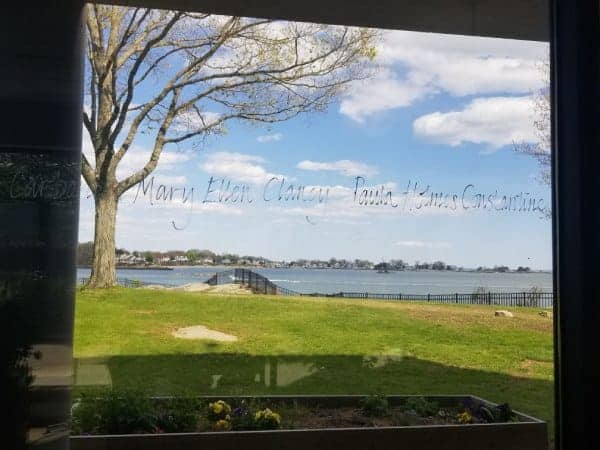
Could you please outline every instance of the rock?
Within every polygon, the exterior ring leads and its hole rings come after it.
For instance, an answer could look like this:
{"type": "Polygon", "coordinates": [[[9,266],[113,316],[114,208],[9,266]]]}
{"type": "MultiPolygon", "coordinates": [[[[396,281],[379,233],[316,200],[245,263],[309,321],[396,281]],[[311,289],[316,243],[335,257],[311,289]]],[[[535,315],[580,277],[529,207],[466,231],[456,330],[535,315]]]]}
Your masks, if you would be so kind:
{"type": "Polygon", "coordinates": [[[498,310],[496,311],[495,311],[494,315],[498,317],[513,317],[513,313],[509,312],[511,311],[502,310],[498,310]]]}
{"type": "Polygon", "coordinates": [[[546,318],[552,318],[553,316],[552,312],[548,311],[541,311],[540,310],[539,315],[546,318]]]}

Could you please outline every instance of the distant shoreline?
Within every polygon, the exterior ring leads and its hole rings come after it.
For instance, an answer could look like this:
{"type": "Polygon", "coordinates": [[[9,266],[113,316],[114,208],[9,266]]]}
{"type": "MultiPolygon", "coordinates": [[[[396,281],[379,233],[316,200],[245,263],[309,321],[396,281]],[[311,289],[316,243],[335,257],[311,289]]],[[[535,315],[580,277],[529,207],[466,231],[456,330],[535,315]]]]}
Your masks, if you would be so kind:
{"type": "MultiPolygon", "coordinates": [[[[177,268],[209,268],[223,270],[242,268],[250,270],[270,269],[291,269],[314,270],[344,270],[367,271],[373,271],[376,269],[370,268],[345,268],[323,267],[269,267],[241,265],[207,265],[199,264],[195,265],[185,264],[179,265],[117,265],[116,269],[143,270],[158,270],[171,271],[177,268]]],[[[463,272],[463,273],[514,274],[547,273],[551,274],[552,270],[541,270],[519,271],[515,270],[507,271],[479,270],[473,269],[451,270],[415,269],[407,269],[403,270],[390,270],[386,273],[403,272],[425,272],[444,273],[449,272],[458,273],[463,272]]],[[[77,269],[91,269],[91,265],[78,265],[77,269]]]]}
{"type": "MultiPolygon", "coordinates": [[[[116,269],[120,269],[143,270],[162,270],[169,271],[173,270],[175,266],[167,266],[153,265],[149,266],[145,265],[116,265],[116,269]]],[[[77,265],[77,269],[91,269],[91,265],[77,265]]]]}

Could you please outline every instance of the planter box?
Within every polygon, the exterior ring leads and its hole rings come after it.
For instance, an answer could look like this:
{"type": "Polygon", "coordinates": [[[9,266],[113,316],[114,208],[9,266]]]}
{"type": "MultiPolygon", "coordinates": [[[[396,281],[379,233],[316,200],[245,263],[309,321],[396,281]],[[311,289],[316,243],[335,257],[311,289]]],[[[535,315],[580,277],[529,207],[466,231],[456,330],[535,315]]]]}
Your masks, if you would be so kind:
{"type": "MultiPolygon", "coordinates": [[[[242,431],[154,434],[75,436],[70,438],[72,450],[232,450],[236,449],[253,450],[356,450],[387,449],[426,450],[430,449],[459,450],[547,450],[547,427],[545,422],[515,411],[520,422],[458,425],[435,425],[367,428],[305,429],[263,431],[242,431]]],[[[301,405],[344,406],[358,406],[363,396],[269,396],[262,398],[280,401],[296,401],[301,405]]],[[[442,406],[468,400],[491,406],[495,404],[473,396],[430,396],[425,398],[438,402],[442,406]]],[[[408,396],[387,396],[391,406],[400,404],[408,396]]],[[[213,401],[219,398],[229,402],[233,397],[206,397],[213,401]]],[[[234,397],[239,400],[245,397],[234,397]]]]}

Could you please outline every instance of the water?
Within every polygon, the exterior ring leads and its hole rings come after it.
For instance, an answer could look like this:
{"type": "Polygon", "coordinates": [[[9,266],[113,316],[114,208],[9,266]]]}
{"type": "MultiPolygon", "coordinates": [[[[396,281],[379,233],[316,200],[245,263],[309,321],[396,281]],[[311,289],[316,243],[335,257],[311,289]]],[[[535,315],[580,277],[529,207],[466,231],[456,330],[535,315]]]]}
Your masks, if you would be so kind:
{"type": "MultiPolygon", "coordinates": [[[[535,287],[540,288],[547,292],[552,292],[552,274],[547,272],[519,273],[500,273],[417,271],[391,272],[383,275],[373,270],[315,269],[288,268],[256,269],[252,270],[265,276],[278,285],[302,293],[311,293],[315,292],[327,294],[341,292],[399,293],[406,294],[434,294],[471,293],[481,287],[490,292],[523,292],[535,287]]],[[[216,272],[229,269],[225,267],[177,267],[172,270],[117,269],[118,278],[125,278],[153,284],[178,285],[203,282],[216,272]]],[[[88,277],[91,270],[79,268],[78,273],[79,279],[88,277]]]]}

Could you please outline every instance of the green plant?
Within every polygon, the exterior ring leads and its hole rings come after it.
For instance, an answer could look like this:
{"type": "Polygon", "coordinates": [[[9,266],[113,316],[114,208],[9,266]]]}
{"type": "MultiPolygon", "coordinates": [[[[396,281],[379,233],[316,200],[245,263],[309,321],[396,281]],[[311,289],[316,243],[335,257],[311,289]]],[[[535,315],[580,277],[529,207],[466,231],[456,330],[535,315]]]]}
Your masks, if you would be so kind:
{"type": "Polygon", "coordinates": [[[200,414],[200,401],[193,398],[173,398],[171,399],[161,400],[157,406],[155,415],[156,419],[155,425],[158,430],[169,433],[186,432],[191,432],[196,430],[200,414]]]}
{"type": "Polygon", "coordinates": [[[97,433],[100,419],[100,415],[97,406],[97,400],[87,394],[82,394],[79,398],[74,401],[71,410],[71,431],[73,435],[88,434],[93,434],[97,433]]]}
{"type": "Polygon", "coordinates": [[[402,407],[403,411],[414,411],[418,415],[423,417],[427,417],[432,416],[438,413],[439,409],[439,404],[434,401],[430,401],[423,397],[409,397],[404,403],[402,407]]]}
{"type": "Polygon", "coordinates": [[[388,414],[389,410],[389,404],[386,395],[372,395],[364,398],[361,402],[361,409],[362,413],[366,416],[373,417],[380,417],[388,414]]]}
{"type": "Polygon", "coordinates": [[[257,428],[262,430],[275,429],[279,428],[281,424],[281,418],[279,414],[275,412],[268,408],[264,408],[266,409],[255,412],[254,420],[257,428]]]}
{"type": "Polygon", "coordinates": [[[231,416],[231,425],[234,430],[251,430],[256,428],[254,417],[256,415],[252,412],[256,409],[256,405],[252,402],[248,403],[246,400],[242,400],[239,405],[233,408],[231,416]]]}
{"type": "Polygon", "coordinates": [[[138,391],[126,390],[112,390],[104,393],[103,397],[83,393],[74,406],[72,414],[73,430],[79,433],[108,434],[125,434],[151,432],[155,430],[156,424],[155,416],[151,402],[144,394],[138,391]]]}

